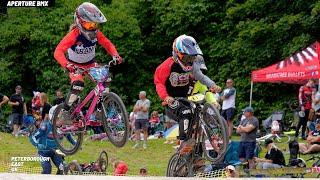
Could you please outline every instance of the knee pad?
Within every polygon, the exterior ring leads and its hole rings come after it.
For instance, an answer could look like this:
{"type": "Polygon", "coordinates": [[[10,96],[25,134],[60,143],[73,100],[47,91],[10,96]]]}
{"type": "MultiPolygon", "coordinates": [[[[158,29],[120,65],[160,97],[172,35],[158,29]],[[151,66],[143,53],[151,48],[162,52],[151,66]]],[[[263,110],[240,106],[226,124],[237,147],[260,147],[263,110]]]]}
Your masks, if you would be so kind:
{"type": "Polygon", "coordinates": [[[84,82],[82,81],[77,80],[77,81],[72,82],[71,87],[71,92],[75,94],[77,94],[81,92],[84,88],[84,82]]]}

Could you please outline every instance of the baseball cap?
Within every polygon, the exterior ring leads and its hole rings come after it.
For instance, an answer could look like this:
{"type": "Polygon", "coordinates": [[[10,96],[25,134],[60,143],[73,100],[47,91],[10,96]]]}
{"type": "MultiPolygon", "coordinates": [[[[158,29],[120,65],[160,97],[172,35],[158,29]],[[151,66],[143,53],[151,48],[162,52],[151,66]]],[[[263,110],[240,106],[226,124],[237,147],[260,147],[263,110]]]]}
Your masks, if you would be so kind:
{"type": "Polygon", "coordinates": [[[252,107],[246,107],[244,110],[244,112],[249,112],[253,113],[254,112],[252,107]]]}
{"type": "Polygon", "coordinates": [[[235,167],[233,165],[229,165],[225,168],[229,170],[235,171],[235,167]]]}

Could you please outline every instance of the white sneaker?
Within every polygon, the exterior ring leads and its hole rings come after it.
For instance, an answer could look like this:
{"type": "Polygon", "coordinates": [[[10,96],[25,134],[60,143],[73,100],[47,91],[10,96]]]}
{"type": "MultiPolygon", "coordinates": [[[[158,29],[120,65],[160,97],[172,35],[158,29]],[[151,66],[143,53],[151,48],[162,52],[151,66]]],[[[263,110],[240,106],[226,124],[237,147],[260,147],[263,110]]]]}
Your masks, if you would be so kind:
{"type": "Polygon", "coordinates": [[[136,149],[139,147],[139,143],[137,143],[131,148],[136,149]]]}
{"type": "Polygon", "coordinates": [[[148,148],[147,147],[146,143],[144,143],[143,146],[144,149],[148,148]]]}

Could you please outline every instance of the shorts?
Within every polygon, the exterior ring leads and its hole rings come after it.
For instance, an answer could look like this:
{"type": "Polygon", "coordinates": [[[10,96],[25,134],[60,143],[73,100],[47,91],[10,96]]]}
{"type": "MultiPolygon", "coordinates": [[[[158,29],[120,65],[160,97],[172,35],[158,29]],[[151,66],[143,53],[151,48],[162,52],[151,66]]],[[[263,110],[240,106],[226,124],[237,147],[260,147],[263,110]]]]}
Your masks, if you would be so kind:
{"type": "Polygon", "coordinates": [[[142,130],[147,130],[149,120],[147,119],[136,119],[135,122],[135,130],[139,130],[144,129],[142,130]]]}
{"type": "Polygon", "coordinates": [[[253,159],[254,155],[255,148],[256,146],[256,142],[240,142],[239,147],[239,151],[238,149],[239,154],[239,158],[243,158],[247,160],[253,159]]]}
{"type": "Polygon", "coordinates": [[[225,110],[222,110],[221,114],[224,118],[226,120],[232,120],[234,116],[235,110],[235,108],[229,108],[225,110]]]}
{"type": "Polygon", "coordinates": [[[18,113],[12,113],[10,116],[10,120],[13,125],[22,125],[23,117],[23,115],[18,113]]]}

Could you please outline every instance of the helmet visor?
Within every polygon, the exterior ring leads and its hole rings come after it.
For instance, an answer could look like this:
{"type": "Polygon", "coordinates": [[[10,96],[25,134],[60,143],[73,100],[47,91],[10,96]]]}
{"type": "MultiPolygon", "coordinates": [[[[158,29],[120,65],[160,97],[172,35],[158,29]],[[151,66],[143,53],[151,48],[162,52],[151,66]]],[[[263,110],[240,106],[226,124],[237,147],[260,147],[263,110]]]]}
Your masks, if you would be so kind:
{"type": "Polygon", "coordinates": [[[93,22],[89,22],[83,21],[81,24],[84,29],[87,30],[92,31],[97,29],[98,28],[98,24],[93,22]]]}

